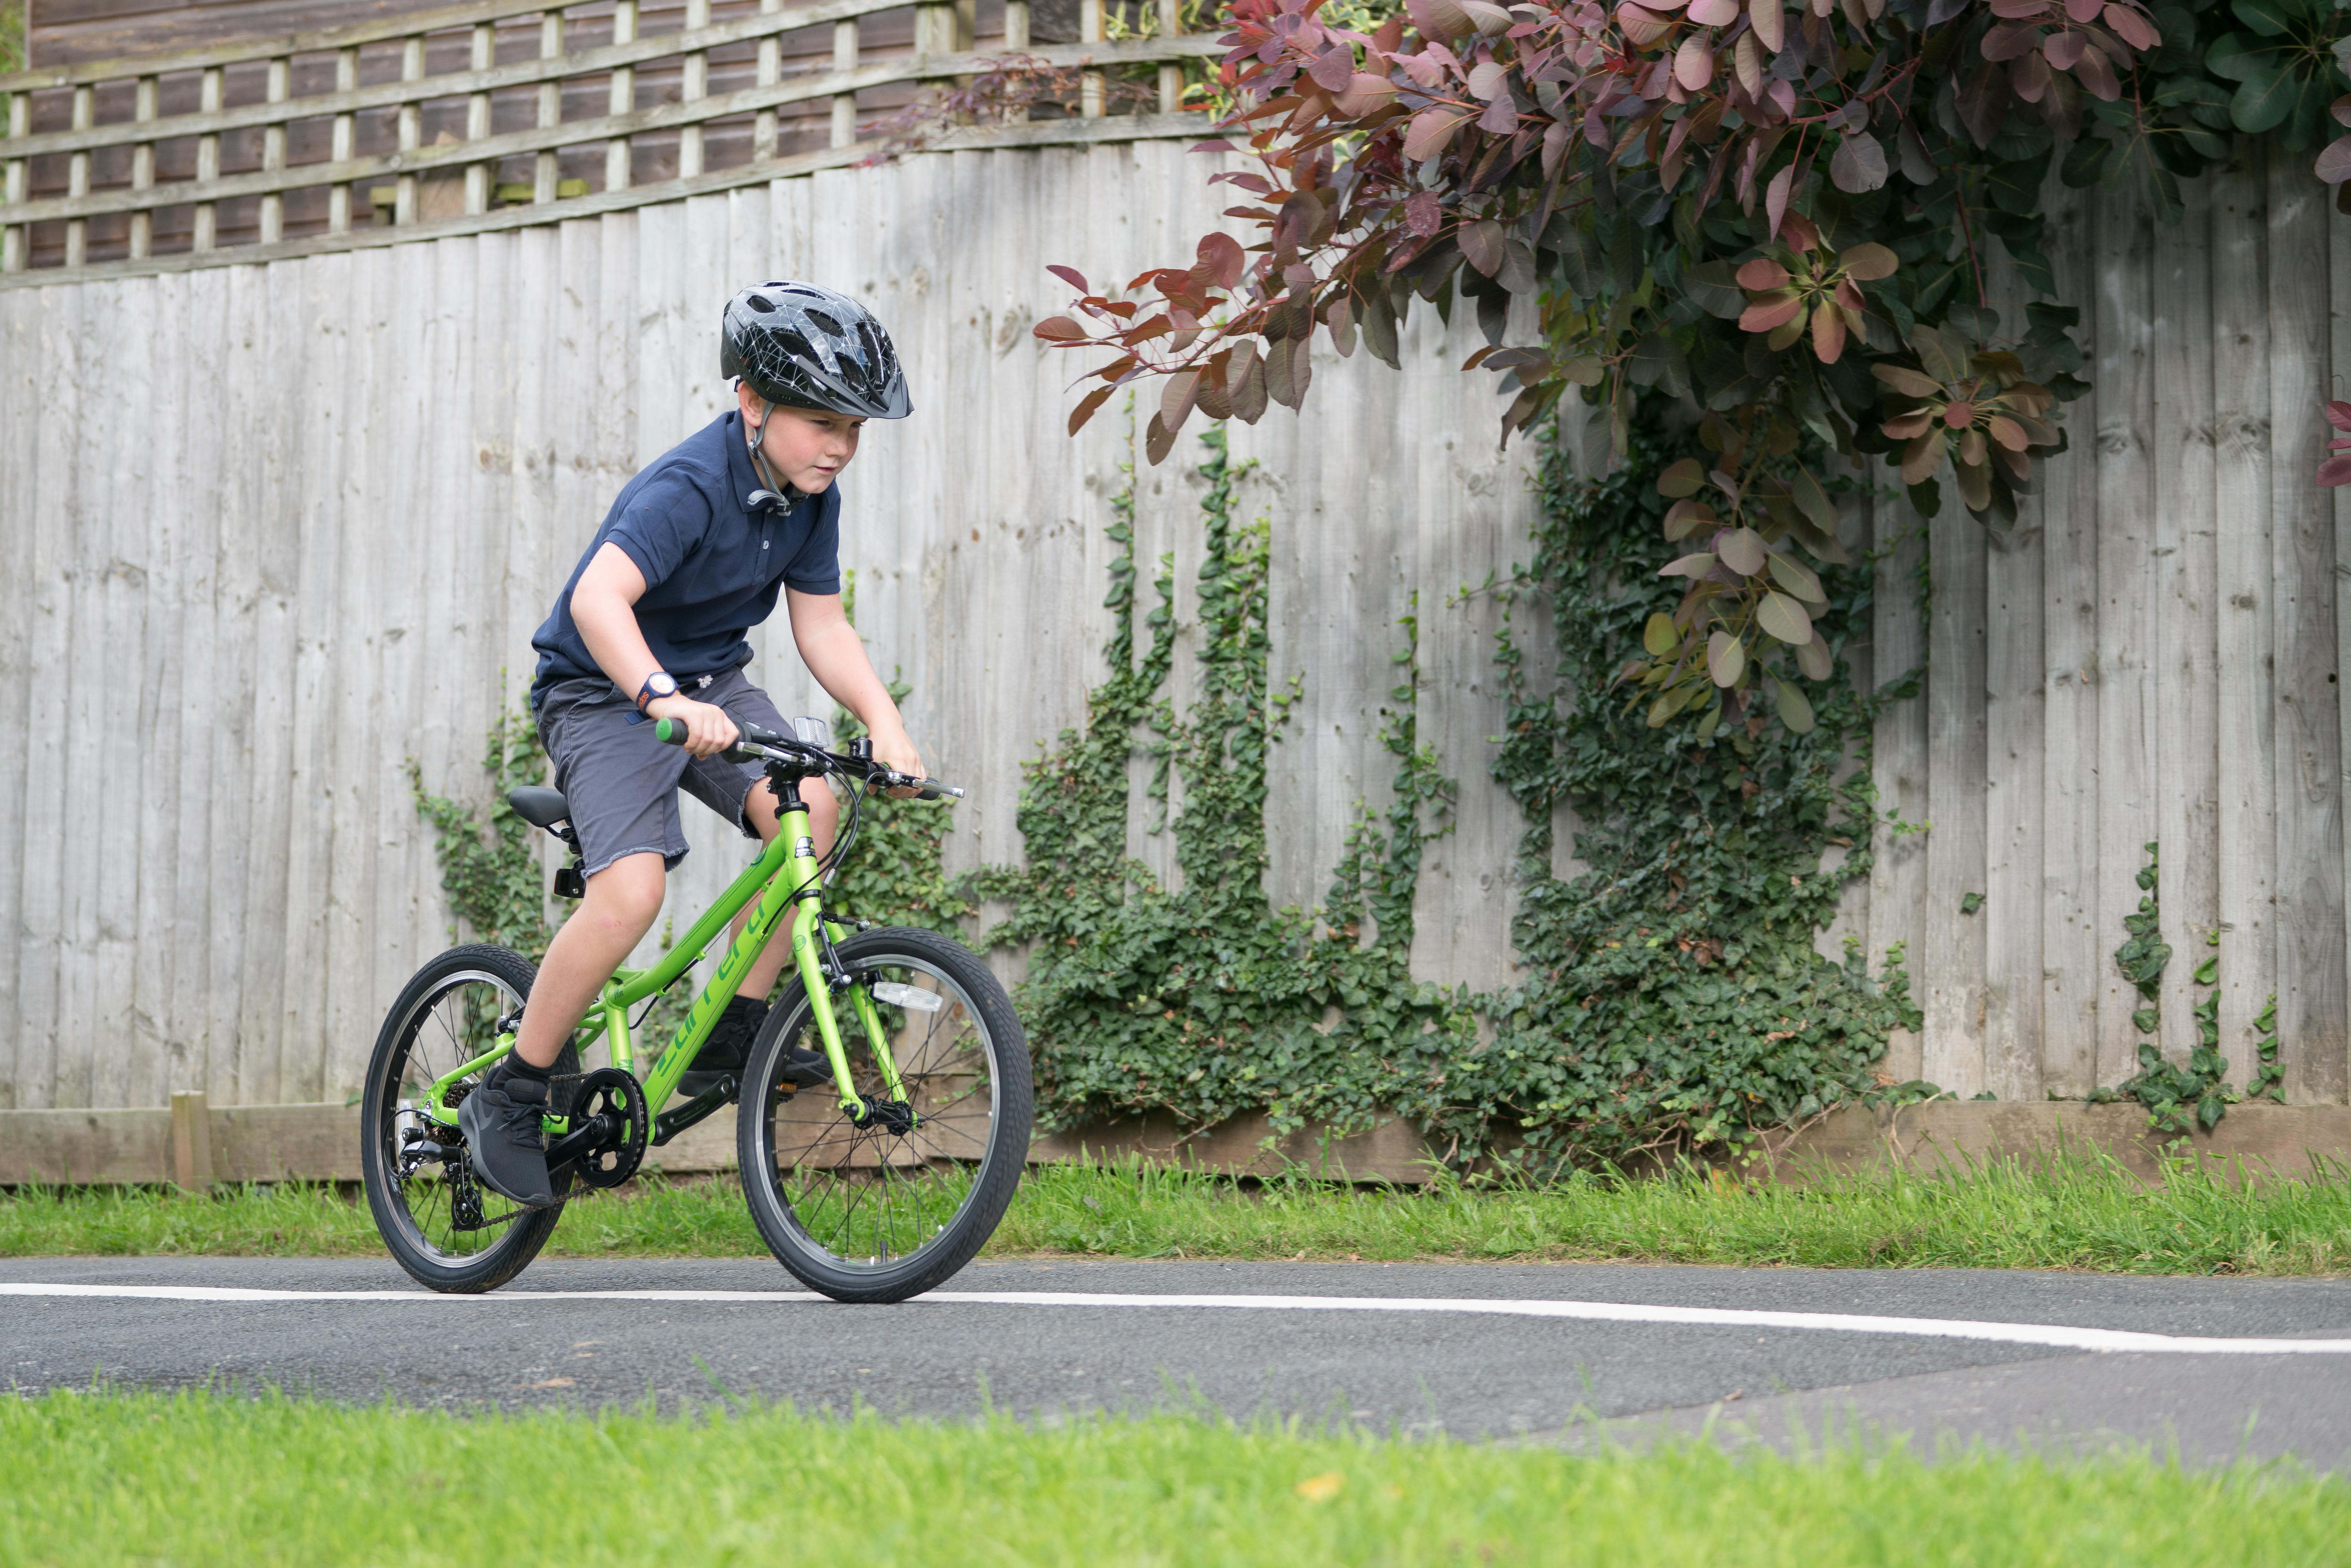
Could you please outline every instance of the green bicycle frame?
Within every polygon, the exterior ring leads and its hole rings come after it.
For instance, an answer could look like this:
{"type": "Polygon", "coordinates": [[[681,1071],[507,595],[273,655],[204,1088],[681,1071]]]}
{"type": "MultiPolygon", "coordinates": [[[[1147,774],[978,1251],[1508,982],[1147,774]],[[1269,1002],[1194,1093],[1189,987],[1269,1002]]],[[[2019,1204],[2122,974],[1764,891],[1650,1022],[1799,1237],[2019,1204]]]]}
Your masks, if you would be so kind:
{"type": "MultiPolygon", "coordinates": [[[[775,838],[658,964],[648,969],[616,971],[580,1030],[600,1025],[609,1042],[612,1065],[634,1071],[628,1009],[675,983],[745,906],[757,898],[754,913],[643,1083],[650,1106],[664,1105],[712,1031],[721,1012],[782,922],[788,907],[793,911],[791,942],[797,970],[810,1001],[844,1113],[862,1114],[863,1103],[853,1086],[816,930],[821,916],[818,867],[807,810],[802,804],[782,813],[775,838]]],[[[890,1098],[905,1101],[905,1087],[865,985],[848,986],[852,1009],[864,1030],[890,1098]]],[[[496,1062],[513,1049],[514,1036],[505,1032],[494,1049],[436,1080],[423,1094],[423,1113],[444,1124],[455,1123],[445,1095],[459,1081],[496,1062]]],[[[848,935],[838,924],[826,923],[835,938],[848,935]]],[[[550,1131],[568,1130],[560,1119],[549,1118],[550,1131]]]]}

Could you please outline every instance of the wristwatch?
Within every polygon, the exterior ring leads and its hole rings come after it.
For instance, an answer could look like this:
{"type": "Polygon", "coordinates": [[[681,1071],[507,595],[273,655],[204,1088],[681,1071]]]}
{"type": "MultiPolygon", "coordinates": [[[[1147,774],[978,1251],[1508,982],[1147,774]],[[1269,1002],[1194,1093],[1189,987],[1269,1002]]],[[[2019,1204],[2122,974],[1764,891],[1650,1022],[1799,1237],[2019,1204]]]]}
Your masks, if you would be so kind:
{"type": "Polygon", "coordinates": [[[635,699],[635,705],[639,712],[643,712],[650,701],[679,695],[679,686],[675,679],[666,672],[657,669],[647,676],[635,699]]]}

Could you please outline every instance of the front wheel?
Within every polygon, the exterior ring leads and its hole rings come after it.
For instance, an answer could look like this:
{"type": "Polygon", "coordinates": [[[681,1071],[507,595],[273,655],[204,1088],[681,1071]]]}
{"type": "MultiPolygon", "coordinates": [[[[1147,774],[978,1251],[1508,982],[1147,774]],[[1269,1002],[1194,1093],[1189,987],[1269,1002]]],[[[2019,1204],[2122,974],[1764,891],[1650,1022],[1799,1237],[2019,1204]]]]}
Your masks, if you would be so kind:
{"type": "MultiPolygon", "coordinates": [[[[362,1096],[362,1172],[371,1210],[389,1251],[411,1276],[434,1291],[464,1294],[491,1291],[511,1280],[536,1256],[559,1222],[566,1178],[557,1178],[558,1203],[542,1209],[524,1209],[475,1180],[458,1128],[427,1117],[421,1105],[426,1090],[435,1080],[496,1048],[498,1021],[521,1009],[535,977],[535,967],[519,953],[489,945],[468,945],[440,954],[419,969],[388,1013],[371,1059],[362,1096]]],[[[568,1042],[553,1069],[560,1074],[579,1071],[577,1051],[568,1042]]],[[[453,1105],[481,1084],[479,1072],[460,1082],[449,1092],[453,1105]]]]}
{"type": "MultiPolygon", "coordinates": [[[[845,1113],[831,1081],[798,1091],[783,1077],[789,1047],[822,1051],[810,999],[797,982],[775,1003],[749,1054],[738,1113],[738,1155],[750,1215],[776,1257],[799,1281],[836,1300],[857,1302],[899,1301],[935,1288],[959,1270],[992,1235],[1012,1197],[1025,1163],[1033,1119],[1030,1066],[1023,1030],[1003,988],[978,956],[947,937],[918,928],[884,928],[858,935],[837,946],[843,967],[875,998],[877,1019],[901,1075],[912,1116],[872,1117],[861,1128],[845,1113]]],[[[835,994],[835,1011],[853,1082],[860,1094],[883,1101],[888,1092],[865,1027],[844,991],[835,994]]]]}

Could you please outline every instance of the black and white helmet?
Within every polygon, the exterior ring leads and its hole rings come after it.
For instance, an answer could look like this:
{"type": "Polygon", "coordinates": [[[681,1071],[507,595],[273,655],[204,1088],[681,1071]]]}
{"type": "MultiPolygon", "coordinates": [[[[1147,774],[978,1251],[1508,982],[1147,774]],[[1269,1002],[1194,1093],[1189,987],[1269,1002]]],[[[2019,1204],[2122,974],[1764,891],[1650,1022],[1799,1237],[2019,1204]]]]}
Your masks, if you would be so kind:
{"type": "Polygon", "coordinates": [[[844,295],[804,282],[778,280],[753,286],[737,294],[723,312],[720,369],[723,377],[737,377],[768,402],[872,418],[899,419],[912,413],[905,379],[888,333],[861,304],[844,295]]]}

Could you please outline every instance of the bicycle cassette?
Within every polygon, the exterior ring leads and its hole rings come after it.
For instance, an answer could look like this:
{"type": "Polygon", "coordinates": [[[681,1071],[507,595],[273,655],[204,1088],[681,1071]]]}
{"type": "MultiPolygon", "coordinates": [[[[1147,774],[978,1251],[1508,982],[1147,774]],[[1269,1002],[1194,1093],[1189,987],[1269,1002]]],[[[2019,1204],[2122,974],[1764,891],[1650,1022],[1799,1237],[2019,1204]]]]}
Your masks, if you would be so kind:
{"type": "Polygon", "coordinates": [[[569,1086],[568,1115],[573,1131],[557,1143],[565,1144],[593,1129],[593,1137],[563,1162],[579,1179],[593,1187],[609,1188],[622,1186],[637,1172],[648,1145],[651,1120],[646,1092],[637,1079],[625,1070],[607,1066],[579,1076],[569,1086]]]}

